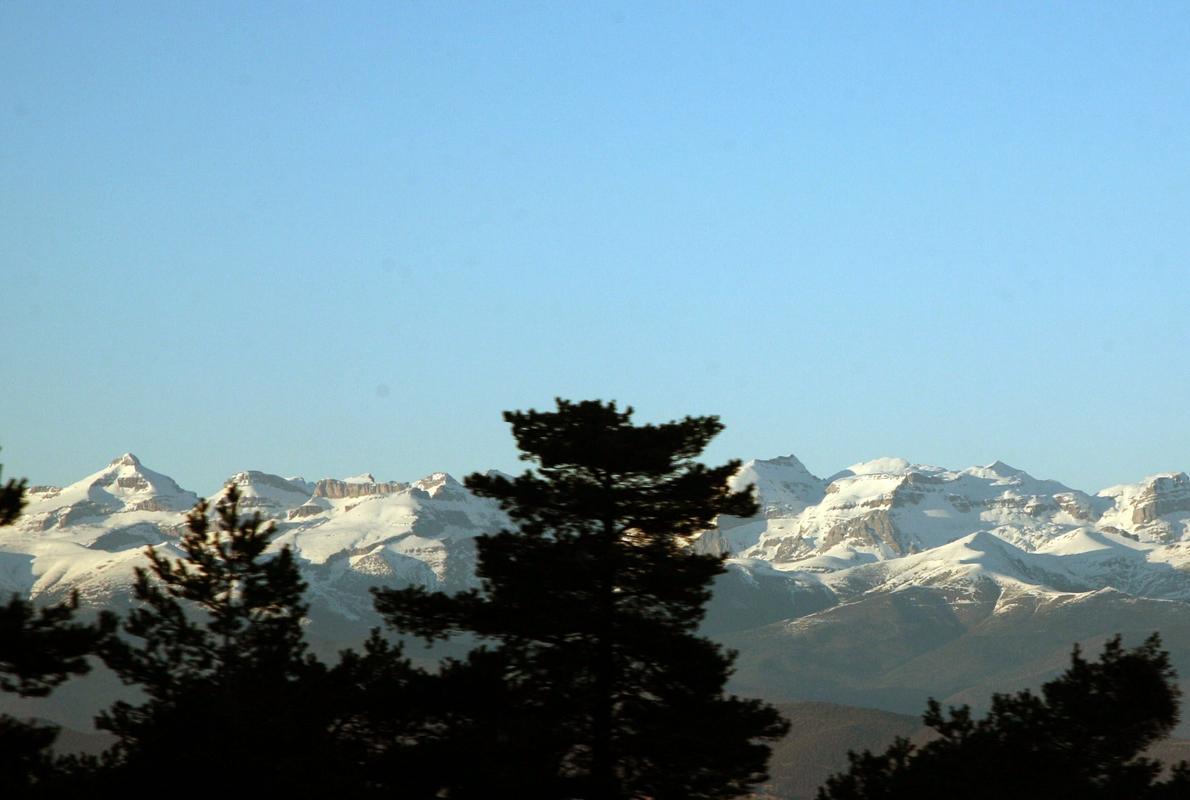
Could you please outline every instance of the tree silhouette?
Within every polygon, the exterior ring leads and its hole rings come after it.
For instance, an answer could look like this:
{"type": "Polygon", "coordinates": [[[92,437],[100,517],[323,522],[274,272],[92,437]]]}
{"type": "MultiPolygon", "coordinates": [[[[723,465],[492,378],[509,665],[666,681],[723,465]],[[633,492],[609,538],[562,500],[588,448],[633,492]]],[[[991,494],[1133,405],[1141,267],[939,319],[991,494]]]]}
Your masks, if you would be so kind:
{"type": "Polygon", "coordinates": [[[187,531],[178,544],[184,557],[173,559],[150,547],[146,552],[151,568],[137,568],[134,595],[139,602],[122,624],[124,636],[110,638],[101,654],[106,664],[127,684],[139,687],[147,699],[138,705],[122,700],[97,718],[96,726],[119,737],[107,758],[103,777],[114,787],[131,780],[148,787],[185,776],[189,790],[205,791],[234,786],[234,794],[262,791],[308,796],[329,788],[337,777],[333,732],[336,696],[325,665],[308,655],[301,624],[307,609],[302,596],[305,587],[290,549],[265,556],[274,527],[263,523],[258,513],[242,519],[238,513],[239,491],[231,484],[215,507],[216,522],[213,526],[204,500],[187,517],[187,531]]]}
{"type": "MultiPolygon", "coordinates": [[[[71,676],[86,674],[91,669],[86,657],[95,652],[115,625],[111,615],[102,615],[97,625],[74,622],[79,598],[75,592],[67,602],[38,609],[29,601],[15,595],[0,610],[0,690],[26,697],[44,697],[71,676]]],[[[21,797],[31,795],[55,779],[58,765],[49,751],[60,731],[57,726],[22,720],[3,713],[0,717],[0,797],[21,797]]],[[[23,508],[26,480],[10,480],[0,487],[0,527],[14,524],[23,508]]]]}
{"type": "Polygon", "coordinates": [[[0,484],[0,528],[14,523],[19,516],[25,502],[24,494],[27,484],[26,480],[9,479],[6,484],[0,484]]]}
{"type": "Polygon", "coordinates": [[[376,591],[376,605],[389,624],[432,640],[460,633],[477,634],[494,646],[448,668],[458,674],[477,673],[498,689],[475,705],[455,731],[493,743],[503,768],[456,776],[451,797],[492,796],[491,792],[516,791],[520,797],[631,798],[717,798],[738,796],[766,777],[767,741],[782,737],[788,725],[771,706],[722,693],[734,656],[696,634],[714,577],[724,570],[721,557],[693,554],[687,546],[691,536],[711,525],[718,514],[753,515],[757,508],[750,491],[730,492],[726,483],[740,462],[709,468],[694,460],[722,427],[716,417],[690,417],[659,425],[632,425],[631,412],[596,400],[573,403],[558,399],[556,412],[505,412],[522,456],[536,466],[513,480],[496,474],[473,474],[465,480],[471,492],[496,499],[518,527],[477,540],[480,589],[448,596],[418,588],[376,591]]]}
{"type": "Polygon", "coordinates": [[[912,797],[922,800],[962,797],[977,800],[1005,797],[1044,800],[1060,797],[1129,799],[1186,797],[1190,790],[1190,768],[1183,762],[1166,781],[1159,781],[1160,764],[1139,754],[1150,745],[1169,734],[1178,722],[1179,689],[1167,653],[1162,650],[1156,633],[1140,647],[1125,651],[1118,637],[1108,641],[1098,662],[1087,662],[1076,645],[1067,672],[1042,686],[1041,693],[994,694],[988,716],[974,721],[968,707],[950,708],[944,717],[939,703],[931,699],[923,719],[939,736],[919,748],[900,737],[883,754],[850,753],[850,771],[830,777],[818,794],[819,800],[870,800],[912,797]]]}

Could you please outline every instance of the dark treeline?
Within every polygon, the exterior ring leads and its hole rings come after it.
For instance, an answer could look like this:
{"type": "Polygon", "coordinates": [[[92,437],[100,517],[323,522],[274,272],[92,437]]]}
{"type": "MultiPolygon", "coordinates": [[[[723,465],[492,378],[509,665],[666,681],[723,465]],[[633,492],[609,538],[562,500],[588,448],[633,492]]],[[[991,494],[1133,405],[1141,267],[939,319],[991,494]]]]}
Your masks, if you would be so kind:
{"type": "Polygon", "coordinates": [[[1169,800],[1190,798],[1190,764],[1180,762],[1163,781],[1161,764],[1142,755],[1149,746],[1170,734],[1178,722],[1180,692],[1168,657],[1155,633],[1142,646],[1125,651],[1118,636],[1107,643],[1097,663],[1085,660],[1076,646],[1066,673],[1043,685],[1039,694],[1029,691],[993,695],[990,712],[976,721],[967,706],[943,710],[933,699],[922,719],[938,736],[919,747],[900,737],[884,753],[849,753],[850,770],[831,777],[818,793],[818,800],[954,800],[1001,800],[1008,798],[1031,800],[1169,800]]]}
{"type": "MultiPolygon", "coordinates": [[[[0,715],[0,797],[128,796],[166,791],[182,794],[285,797],[520,798],[606,800],[740,797],[766,779],[769,744],[788,733],[788,724],[771,705],[724,693],[734,655],[697,634],[714,578],[724,570],[723,558],[691,553],[689,540],[721,514],[752,516],[758,509],[750,491],[732,492],[727,483],[739,462],[708,468],[695,460],[722,427],[715,417],[690,417],[660,425],[637,425],[613,403],[558,401],[556,411],[505,413],[529,470],[516,478],[476,474],[465,479],[471,492],[497,500],[516,528],[477,539],[479,588],[449,596],[416,588],[377,590],[374,604],[391,631],[433,641],[467,633],[482,644],[460,659],[445,659],[434,671],[416,668],[381,630],[330,664],[310,653],[303,635],[305,585],[289,548],[267,553],[274,526],[239,513],[239,494],[231,485],[213,507],[201,501],[189,515],[176,560],[151,547],[134,585],[135,608],[122,618],[103,611],[93,623],[76,620],[77,599],[39,610],[18,597],[0,608],[0,690],[42,697],[98,659],[137,692],[138,702],[117,702],[95,720],[116,742],[100,756],[54,756],[55,727],[0,715]]],[[[966,707],[943,712],[932,700],[924,720],[939,736],[918,748],[900,739],[883,754],[852,754],[850,771],[830,778],[819,800],[970,798],[1168,798],[1190,796],[1190,768],[1181,765],[1167,778],[1140,753],[1176,725],[1179,695],[1173,671],[1156,637],[1131,652],[1111,641],[1098,662],[1087,662],[1076,649],[1070,670],[1035,694],[997,695],[987,718],[975,721],[966,707]]],[[[13,523],[22,509],[24,482],[0,484],[0,525],[13,523]]]]}

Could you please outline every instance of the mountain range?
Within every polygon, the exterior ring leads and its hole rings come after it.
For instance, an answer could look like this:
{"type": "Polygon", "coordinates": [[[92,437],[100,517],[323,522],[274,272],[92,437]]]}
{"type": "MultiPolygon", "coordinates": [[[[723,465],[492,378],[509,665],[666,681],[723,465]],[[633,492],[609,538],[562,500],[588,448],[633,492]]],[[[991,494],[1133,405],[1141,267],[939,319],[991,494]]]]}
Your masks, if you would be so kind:
{"type": "MultiPolygon", "coordinates": [[[[1190,676],[1190,479],[1182,472],[1163,473],[1089,494],[1000,463],[954,471],[888,457],[858,464],[825,478],[814,476],[793,456],[746,462],[731,480],[735,488],[754,485],[762,512],[752,519],[724,518],[694,541],[695,548],[728,556],[728,571],[718,580],[703,630],[739,652],[733,689],[779,701],[826,701],[907,713],[919,713],[927,696],[984,705],[991,692],[1038,684],[1066,665],[1074,641],[1092,650],[1117,631],[1133,644],[1155,629],[1161,632],[1177,666],[1190,676]]],[[[319,647],[334,648],[356,643],[377,620],[368,590],[372,586],[413,584],[449,592],[475,585],[475,537],[510,524],[494,502],[475,496],[449,474],[437,473],[410,482],[380,481],[370,474],[315,480],[244,470],[227,479],[241,490],[243,509],[256,511],[276,524],[275,546],[292,546],[309,584],[311,637],[319,647]]],[[[17,525],[0,530],[0,589],[51,603],[76,590],[89,607],[126,607],[145,546],[180,555],[175,543],[198,496],[126,453],[92,474],[66,487],[34,486],[17,525]]]]}

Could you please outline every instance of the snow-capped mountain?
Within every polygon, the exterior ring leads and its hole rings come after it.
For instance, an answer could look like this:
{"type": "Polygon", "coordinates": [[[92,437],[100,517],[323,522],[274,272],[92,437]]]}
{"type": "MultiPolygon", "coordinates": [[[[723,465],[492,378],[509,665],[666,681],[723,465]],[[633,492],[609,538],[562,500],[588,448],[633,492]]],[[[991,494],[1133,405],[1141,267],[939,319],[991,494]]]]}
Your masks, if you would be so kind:
{"type": "Polygon", "coordinates": [[[735,689],[776,699],[818,699],[915,713],[930,695],[947,702],[986,703],[990,694],[1042,682],[1065,664],[1074,641],[1094,650],[1109,636],[1120,632],[1133,644],[1158,630],[1184,676],[1190,667],[1190,481],[1184,473],[1165,473],[1091,495],[999,463],[955,471],[886,458],[855,465],[825,480],[816,503],[814,481],[791,469],[790,458],[746,464],[761,496],[762,518],[725,521],[702,537],[705,549],[732,553],[732,571],[722,578],[707,619],[720,639],[739,651],[735,689]]]}
{"type": "Polygon", "coordinates": [[[745,463],[734,480],[735,488],[751,483],[757,488],[762,514],[750,520],[726,518],[699,540],[705,551],[729,554],[734,571],[749,573],[754,584],[772,586],[777,575],[787,578],[782,594],[800,599],[801,614],[787,606],[786,617],[801,616],[819,609],[825,595],[834,603],[851,603],[868,594],[928,586],[955,606],[1026,593],[1049,599],[1110,589],[1129,596],[1190,602],[1190,480],[1182,473],[1166,473],[1090,495],[1050,480],[1041,480],[1001,462],[955,471],[888,458],[856,464],[824,480],[811,475],[793,456],[745,463]]]}
{"type": "Polygon", "coordinates": [[[33,486],[28,492],[30,504],[26,511],[26,517],[39,515],[42,528],[65,527],[89,519],[120,513],[175,513],[188,511],[198,499],[194,493],[182,489],[170,478],[147,468],[131,453],[126,453],[110,462],[105,468],[66,487],[33,486]]]}
{"type": "MultiPolygon", "coordinates": [[[[789,598],[811,594],[844,602],[870,592],[929,586],[945,590],[954,601],[995,592],[1080,593],[1109,588],[1140,597],[1190,601],[1190,481],[1184,473],[1166,473],[1090,495],[1051,480],[1040,480],[1001,462],[955,471],[888,458],[859,463],[822,480],[791,456],[746,462],[732,480],[733,488],[755,486],[762,513],[751,519],[724,519],[698,542],[702,549],[728,554],[741,586],[764,586],[789,598]]],[[[508,524],[494,503],[474,496],[452,477],[440,472],[412,482],[379,481],[371,474],[313,481],[250,470],[229,477],[242,493],[242,506],[275,522],[277,546],[292,545],[307,573],[313,601],[348,618],[368,617],[368,586],[390,583],[451,590],[471,585],[474,578],[474,537],[508,524]]],[[[67,487],[34,487],[18,525],[0,533],[0,589],[54,597],[77,587],[88,601],[99,605],[125,595],[145,546],[171,548],[198,496],[126,453],[97,472],[67,487]]]]}
{"type": "MultiPolygon", "coordinates": [[[[352,620],[371,615],[370,585],[416,585],[449,591],[471,585],[474,579],[474,536],[508,524],[494,503],[473,496],[450,476],[440,472],[410,483],[378,482],[370,475],[313,482],[250,470],[229,477],[242,494],[241,509],[259,513],[276,526],[275,546],[293,546],[310,586],[309,596],[318,611],[352,620]]],[[[144,547],[166,548],[180,555],[175,543],[185,527],[185,516],[200,499],[167,477],[144,466],[133,454],[124,454],[99,471],[65,488],[36,486],[28,492],[28,504],[15,526],[0,530],[0,591],[18,592],[50,600],[77,590],[88,605],[120,605],[127,601],[136,566],[144,566],[144,547]]]]}
{"type": "MultiPolygon", "coordinates": [[[[1168,472],[1092,495],[999,463],[954,471],[888,457],[856,464],[825,479],[813,475],[793,456],[746,462],[732,479],[733,488],[755,487],[761,511],[754,519],[724,518],[696,541],[695,548],[728,555],[728,572],[719,578],[703,629],[740,651],[735,688],[775,699],[808,698],[917,711],[928,694],[965,701],[1043,677],[1066,662],[1071,641],[1091,642],[1118,631],[1139,635],[1161,628],[1172,651],[1190,666],[1190,477],[1168,472]]],[[[229,476],[242,495],[242,510],[258,512],[276,526],[275,547],[292,546],[309,584],[312,636],[329,647],[356,643],[365,628],[378,623],[368,589],[380,585],[419,585],[448,592],[475,585],[475,537],[509,525],[495,503],[475,496],[448,474],[437,473],[409,482],[383,481],[370,474],[311,481],[250,470],[229,476]]],[[[0,592],[18,592],[51,602],[77,589],[88,606],[125,606],[146,546],[180,555],[175,544],[198,497],[126,453],[92,475],[65,487],[33,487],[18,524],[0,530],[0,592]]]]}

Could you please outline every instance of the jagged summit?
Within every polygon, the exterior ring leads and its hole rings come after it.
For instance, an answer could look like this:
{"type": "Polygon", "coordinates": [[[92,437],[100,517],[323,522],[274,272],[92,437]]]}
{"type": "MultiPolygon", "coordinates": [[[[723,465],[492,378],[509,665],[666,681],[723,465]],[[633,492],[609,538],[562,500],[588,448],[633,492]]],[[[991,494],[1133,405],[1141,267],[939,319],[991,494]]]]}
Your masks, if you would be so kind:
{"type": "Polygon", "coordinates": [[[299,478],[293,479],[254,470],[247,470],[233,474],[224,484],[235,484],[241,494],[241,506],[255,510],[269,516],[280,516],[304,504],[314,491],[315,486],[299,478]]]}
{"type": "Polygon", "coordinates": [[[990,464],[983,466],[973,466],[961,471],[964,474],[991,480],[998,480],[1006,482],[1025,480],[1035,480],[1030,474],[1025,471],[1011,466],[1000,460],[996,460],[990,464]]]}
{"type": "MultiPolygon", "coordinates": [[[[159,527],[181,524],[181,516],[198,501],[197,495],[180,487],[172,478],[148,468],[133,454],[125,453],[109,462],[104,468],[66,487],[38,487],[29,494],[29,502],[16,526],[22,530],[67,530],[77,532],[79,538],[92,544],[102,539],[109,547],[112,541],[126,541],[140,545],[159,538],[159,527]],[[115,540],[103,539],[107,531],[138,526],[144,535],[117,536],[115,540]]],[[[5,548],[0,540],[0,552],[5,548]]]]}
{"type": "Polygon", "coordinates": [[[985,469],[993,473],[1004,476],[1016,476],[1025,474],[1023,471],[1015,468],[998,459],[991,464],[986,466],[985,469]]]}
{"type": "Polygon", "coordinates": [[[778,456],[768,459],[754,459],[746,463],[756,463],[760,461],[774,465],[791,467],[809,474],[809,470],[803,464],[798,457],[791,453],[783,456],[778,456]]]}
{"type": "Polygon", "coordinates": [[[1190,483],[1190,476],[1181,471],[1158,472],[1148,476],[1135,483],[1114,485],[1103,489],[1097,493],[1101,496],[1117,496],[1138,490],[1147,491],[1157,491],[1171,488],[1190,483]]]}

